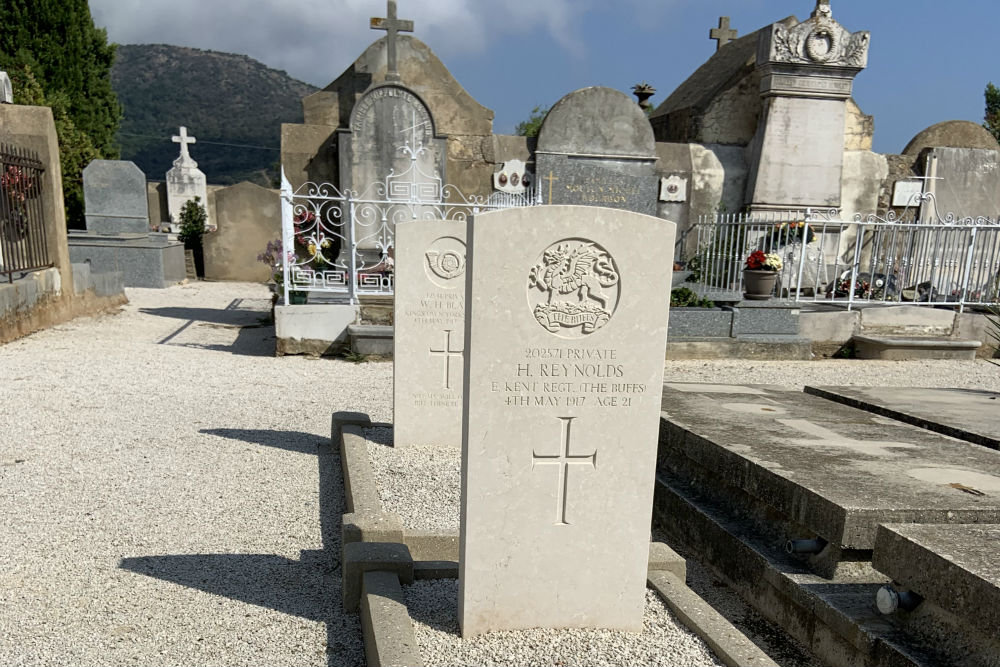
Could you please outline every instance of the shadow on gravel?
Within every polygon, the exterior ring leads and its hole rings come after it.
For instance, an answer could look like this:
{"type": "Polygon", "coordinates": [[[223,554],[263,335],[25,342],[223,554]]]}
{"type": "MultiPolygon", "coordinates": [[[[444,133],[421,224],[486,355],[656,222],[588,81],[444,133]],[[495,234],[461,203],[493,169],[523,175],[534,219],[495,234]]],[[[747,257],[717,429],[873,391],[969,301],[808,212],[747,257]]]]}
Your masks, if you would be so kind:
{"type": "Polygon", "coordinates": [[[199,433],[214,435],[234,440],[276,448],[299,453],[312,454],[317,453],[316,435],[312,433],[256,429],[244,429],[218,428],[216,429],[200,429],[199,433]]]}
{"type": "MultiPolygon", "coordinates": [[[[320,436],[304,432],[236,429],[204,429],[200,432],[317,456],[319,475],[319,510],[323,550],[301,550],[299,561],[273,554],[179,554],[143,556],[123,558],[119,565],[121,569],[325,624],[327,633],[327,661],[329,666],[364,665],[364,655],[359,616],[344,612],[341,600],[341,516],[345,510],[340,457],[328,441],[318,442],[320,436]]],[[[254,530],[253,525],[248,524],[246,530],[254,530]]]]}
{"type": "Polygon", "coordinates": [[[246,356],[274,356],[275,348],[273,323],[264,324],[269,317],[270,299],[235,299],[224,309],[172,307],[138,309],[144,314],[183,320],[187,321],[159,342],[159,344],[224,352],[246,356]],[[179,336],[190,329],[188,335],[197,338],[198,327],[207,327],[238,330],[236,340],[230,345],[214,343],[184,342],[172,342],[179,336]]]}

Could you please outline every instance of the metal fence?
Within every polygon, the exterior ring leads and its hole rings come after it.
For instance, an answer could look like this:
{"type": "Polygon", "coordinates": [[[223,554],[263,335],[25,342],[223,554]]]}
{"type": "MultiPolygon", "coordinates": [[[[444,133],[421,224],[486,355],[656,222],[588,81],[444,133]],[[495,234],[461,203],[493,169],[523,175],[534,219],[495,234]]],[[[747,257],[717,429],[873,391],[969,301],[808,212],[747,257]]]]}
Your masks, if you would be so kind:
{"type": "MultiPolygon", "coordinates": [[[[766,218],[743,215],[718,216],[710,219],[702,218],[697,225],[697,251],[686,261],[697,291],[716,301],[739,300],[743,291],[743,266],[748,255],[755,250],[777,254],[781,261],[776,295],[797,301],[847,304],[848,309],[861,304],[908,303],[914,305],[952,304],[962,310],[969,305],[994,305],[1000,302],[1000,222],[986,218],[964,218],[951,214],[929,220],[913,220],[910,210],[899,214],[857,216],[851,221],[843,221],[836,210],[777,215],[766,218]]],[[[932,195],[922,195],[918,203],[934,200],[932,195]]]]}
{"type": "Polygon", "coordinates": [[[394,272],[395,224],[410,220],[466,220],[469,215],[484,211],[535,205],[534,191],[521,195],[497,193],[489,197],[463,195],[455,186],[441,183],[439,178],[422,172],[414,159],[408,169],[398,174],[392,173],[383,181],[371,184],[360,192],[350,190],[340,191],[330,183],[305,183],[294,192],[283,173],[281,191],[283,256],[281,263],[285,303],[292,303],[294,293],[325,293],[345,296],[350,303],[357,303],[358,294],[394,294],[394,272]]]}
{"type": "Polygon", "coordinates": [[[0,144],[0,276],[6,276],[9,282],[13,282],[15,275],[52,266],[47,247],[41,197],[43,166],[35,153],[11,145],[0,144]]]}

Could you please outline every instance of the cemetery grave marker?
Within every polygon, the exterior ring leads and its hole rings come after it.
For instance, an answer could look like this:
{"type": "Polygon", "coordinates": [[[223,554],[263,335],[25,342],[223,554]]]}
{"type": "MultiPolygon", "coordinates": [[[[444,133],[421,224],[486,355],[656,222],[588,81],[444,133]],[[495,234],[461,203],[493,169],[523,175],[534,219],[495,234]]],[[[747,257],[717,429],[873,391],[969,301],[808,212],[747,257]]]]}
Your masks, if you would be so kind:
{"type": "Polygon", "coordinates": [[[461,447],[462,378],[465,320],[466,221],[418,220],[397,223],[395,267],[397,281],[394,305],[394,446],[400,447],[420,444],[461,447]]]}
{"type": "Polygon", "coordinates": [[[586,206],[544,206],[477,214],[469,224],[461,526],[459,615],[464,637],[499,629],[585,627],[640,631],[642,624],[659,410],[668,309],[674,223],[630,212],[586,206]],[[647,262],[651,253],[665,261],[647,262]]]}

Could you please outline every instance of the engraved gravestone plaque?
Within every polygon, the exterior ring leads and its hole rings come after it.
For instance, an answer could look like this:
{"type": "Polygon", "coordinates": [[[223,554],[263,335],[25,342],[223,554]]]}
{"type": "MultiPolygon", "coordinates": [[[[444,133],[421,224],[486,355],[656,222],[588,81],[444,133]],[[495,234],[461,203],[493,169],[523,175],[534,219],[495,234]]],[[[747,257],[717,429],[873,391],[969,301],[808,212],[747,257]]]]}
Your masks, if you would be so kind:
{"type": "Polygon", "coordinates": [[[461,443],[461,409],[464,336],[465,271],[466,267],[465,222],[417,220],[398,223],[396,227],[396,289],[394,303],[394,446],[435,445],[459,448],[461,443]]]}
{"type": "Polygon", "coordinates": [[[484,213],[469,221],[468,238],[463,433],[463,459],[459,615],[464,636],[500,629],[585,627],[641,630],[642,622],[668,306],[675,224],[628,211],[582,206],[545,206],[484,213]],[[662,260],[648,262],[651,252],[662,260]]]}

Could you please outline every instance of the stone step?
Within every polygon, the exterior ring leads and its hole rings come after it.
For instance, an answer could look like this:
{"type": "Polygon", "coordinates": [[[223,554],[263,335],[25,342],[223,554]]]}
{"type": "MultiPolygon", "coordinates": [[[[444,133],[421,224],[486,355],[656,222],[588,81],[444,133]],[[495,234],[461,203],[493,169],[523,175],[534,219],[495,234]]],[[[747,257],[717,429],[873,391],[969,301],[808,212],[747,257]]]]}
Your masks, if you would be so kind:
{"type": "Polygon", "coordinates": [[[852,337],[856,357],[862,359],[899,360],[931,359],[974,360],[978,349],[983,344],[979,341],[941,337],[881,336],[859,334],[852,337]]]}
{"type": "Polygon", "coordinates": [[[357,354],[370,355],[393,356],[393,326],[379,325],[349,325],[347,330],[351,351],[357,354]]]}

